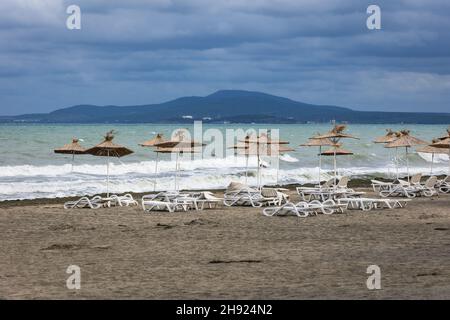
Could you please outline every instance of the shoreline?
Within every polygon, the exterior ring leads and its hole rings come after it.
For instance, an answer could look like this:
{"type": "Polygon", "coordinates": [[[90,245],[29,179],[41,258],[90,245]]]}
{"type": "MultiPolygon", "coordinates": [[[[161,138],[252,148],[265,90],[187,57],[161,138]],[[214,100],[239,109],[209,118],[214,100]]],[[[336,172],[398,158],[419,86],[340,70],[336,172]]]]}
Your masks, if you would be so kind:
{"type": "MultiPolygon", "coordinates": [[[[8,200],[0,201],[0,208],[17,207],[40,205],[47,205],[62,204],[68,201],[72,201],[77,200],[82,197],[82,195],[78,196],[47,198],[42,198],[18,200],[8,200]]],[[[357,188],[372,189],[370,179],[357,178],[349,180],[348,188],[357,188]]],[[[303,186],[309,187],[314,185],[314,183],[307,183],[305,184],[296,184],[274,185],[266,185],[266,187],[271,188],[277,187],[278,188],[284,188],[294,192],[296,187],[303,186]]],[[[149,191],[147,192],[124,192],[118,194],[126,194],[128,193],[132,195],[134,199],[140,199],[143,195],[159,193],[164,191],[149,191]]],[[[226,190],[223,188],[215,189],[208,190],[216,193],[222,193],[226,190]]],[[[182,191],[188,192],[203,191],[208,191],[203,189],[191,189],[187,190],[183,189],[182,191]]],[[[382,178],[370,178],[382,181],[392,181],[392,179],[382,178]]],[[[446,175],[437,175],[438,179],[443,179],[446,175]]],[[[427,179],[430,175],[423,175],[422,180],[427,179]]],[[[100,193],[99,195],[106,198],[106,193],[100,193]]],[[[403,179],[406,177],[399,177],[403,179]]],[[[95,195],[89,195],[90,197],[95,195]]]]}

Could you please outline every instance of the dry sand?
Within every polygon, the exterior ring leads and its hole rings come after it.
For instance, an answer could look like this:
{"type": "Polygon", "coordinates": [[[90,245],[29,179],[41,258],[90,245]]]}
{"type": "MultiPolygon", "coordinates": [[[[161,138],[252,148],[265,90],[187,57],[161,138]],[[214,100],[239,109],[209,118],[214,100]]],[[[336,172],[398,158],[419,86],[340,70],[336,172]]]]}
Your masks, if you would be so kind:
{"type": "Polygon", "coordinates": [[[255,299],[330,299],[431,298],[450,299],[450,195],[445,195],[434,199],[415,199],[406,209],[365,212],[349,211],[345,214],[323,215],[301,219],[294,217],[265,217],[258,208],[237,207],[186,213],[144,213],[139,207],[65,211],[60,204],[14,206],[0,205],[0,299],[65,298],[74,299],[89,298],[204,299],[222,298],[255,299]],[[74,264],[81,267],[81,290],[66,289],[67,267],[74,264]],[[368,290],[366,268],[374,263],[381,268],[381,290],[368,290]]]}

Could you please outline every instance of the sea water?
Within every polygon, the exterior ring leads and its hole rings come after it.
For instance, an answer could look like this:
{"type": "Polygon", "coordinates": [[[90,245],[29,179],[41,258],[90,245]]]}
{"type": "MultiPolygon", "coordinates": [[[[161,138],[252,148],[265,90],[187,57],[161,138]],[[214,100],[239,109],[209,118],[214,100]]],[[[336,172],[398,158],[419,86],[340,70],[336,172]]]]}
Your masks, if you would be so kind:
{"type": "MultiPolygon", "coordinates": [[[[133,192],[146,192],[156,190],[174,190],[175,160],[170,154],[159,154],[158,173],[155,174],[156,153],[150,148],[139,147],[139,143],[151,138],[157,132],[169,137],[177,128],[186,128],[192,130],[193,125],[113,124],[90,125],[54,124],[50,125],[34,124],[0,125],[0,200],[48,198],[71,196],[92,195],[106,192],[106,158],[85,155],[76,156],[72,169],[72,156],[66,155],[54,154],[53,150],[71,141],[72,137],[78,137],[84,147],[89,147],[101,142],[104,134],[113,129],[117,132],[114,141],[133,150],[133,154],[120,159],[112,158],[110,168],[110,191],[114,193],[133,192]]],[[[338,175],[349,175],[362,178],[377,177],[392,177],[396,175],[396,167],[394,161],[395,151],[373,143],[374,138],[384,135],[387,128],[395,130],[406,129],[411,130],[411,135],[430,141],[435,137],[442,136],[446,133],[447,125],[362,125],[352,124],[347,127],[347,132],[360,138],[342,140],[343,148],[353,151],[354,155],[337,157],[338,175]]],[[[279,129],[280,140],[288,140],[295,151],[283,155],[279,162],[279,171],[272,165],[270,159],[262,159],[267,167],[261,169],[262,183],[269,185],[278,183],[282,184],[316,182],[318,178],[318,147],[298,147],[310,137],[318,133],[324,133],[332,128],[329,124],[296,124],[291,125],[269,124],[263,125],[235,124],[221,125],[203,124],[203,130],[217,128],[223,132],[227,129],[279,129]]],[[[180,189],[217,189],[226,187],[231,181],[241,181],[254,186],[257,182],[256,170],[258,162],[255,157],[250,157],[247,164],[245,157],[229,156],[223,158],[207,156],[191,160],[184,157],[180,160],[180,169],[178,175],[178,184],[180,189]]],[[[409,157],[410,173],[420,172],[430,173],[431,154],[417,154],[413,148],[409,157]]],[[[448,173],[448,155],[435,155],[433,172],[437,174],[448,173]]],[[[333,157],[323,157],[322,162],[322,179],[328,179],[333,173],[333,157]]],[[[398,166],[400,175],[406,174],[405,148],[398,150],[398,166]]]]}

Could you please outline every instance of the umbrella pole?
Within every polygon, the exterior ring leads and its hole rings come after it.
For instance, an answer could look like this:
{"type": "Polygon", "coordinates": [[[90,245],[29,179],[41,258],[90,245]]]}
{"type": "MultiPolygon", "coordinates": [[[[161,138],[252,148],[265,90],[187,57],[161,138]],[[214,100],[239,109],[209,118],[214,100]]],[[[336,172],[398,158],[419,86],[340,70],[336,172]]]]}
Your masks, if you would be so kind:
{"type": "Polygon", "coordinates": [[[176,166],[175,170],[176,168],[175,177],[175,191],[179,190],[177,188],[177,184],[178,168],[178,151],[176,154],[176,166]]]}
{"type": "Polygon", "coordinates": [[[432,157],[431,166],[430,175],[433,175],[433,169],[434,157],[434,153],[432,153],[432,157]]]}
{"type": "Polygon", "coordinates": [[[72,155],[72,159],[71,172],[73,172],[74,166],[74,160],[75,154],[73,151],[72,155]]]}
{"type": "MultiPolygon", "coordinates": [[[[391,161],[391,151],[392,150],[388,149],[388,156],[391,161]]],[[[388,166],[388,177],[391,177],[390,172],[390,166],[388,166]]]]}
{"type": "Polygon", "coordinates": [[[406,149],[406,159],[407,173],[407,177],[408,177],[407,181],[410,182],[409,172],[409,168],[408,155],[408,147],[404,148],[406,149]]]}
{"type": "Polygon", "coordinates": [[[334,153],[334,184],[335,188],[337,184],[337,170],[336,155],[336,150],[334,153]]]}
{"type": "Polygon", "coordinates": [[[398,162],[398,149],[396,146],[395,150],[396,150],[395,159],[396,173],[396,177],[398,181],[399,178],[398,162]]]}
{"type": "Polygon", "coordinates": [[[245,184],[247,184],[248,176],[248,157],[250,156],[246,155],[245,158],[246,156],[246,163],[245,178],[245,184]]]}
{"type": "Polygon", "coordinates": [[[318,184],[320,188],[321,185],[321,160],[322,146],[319,146],[319,169],[318,184]]]}
{"type": "Polygon", "coordinates": [[[156,158],[155,169],[155,174],[154,189],[153,191],[157,190],[156,189],[157,179],[156,175],[158,171],[158,166],[159,152],[156,152],[157,156],[156,158]]]}
{"type": "Polygon", "coordinates": [[[260,189],[261,182],[260,171],[260,157],[258,153],[257,158],[258,164],[257,177],[257,181],[258,189],[260,189]]]}
{"type": "Polygon", "coordinates": [[[109,157],[110,153],[109,155],[109,149],[107,152],[107,198],[109,198],[109,157]]]}
{"type": "Polygon", "coordinates": [[[276,184],[278,187],[279,181],[279,159],[278,157],[278,162],[276,170],[276,184]]]}

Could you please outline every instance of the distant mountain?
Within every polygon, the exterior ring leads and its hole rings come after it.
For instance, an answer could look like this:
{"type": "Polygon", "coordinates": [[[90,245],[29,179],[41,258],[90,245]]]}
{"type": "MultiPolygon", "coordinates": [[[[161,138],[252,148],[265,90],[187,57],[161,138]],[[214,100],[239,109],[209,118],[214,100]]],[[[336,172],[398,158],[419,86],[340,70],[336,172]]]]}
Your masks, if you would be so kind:
{"type": "Polygon", "coordinates": [[[137,106],[109,106],[79,105],[54,111],[46,114],[28,114],[17,116],[6,116],[0,117],[0,122],[66,123],[187,123],[196,120],[212,123],[291,123],[326,122],[333,120],[341,122],[358,123],[410,123],[433,124],[450,124],[450,113],[430,113],[357,111],[344,107],[308,104],[281,97],[258,92],[234,90],[222,90],[204,97],[184,97],[163,103],[137,106]]]}

